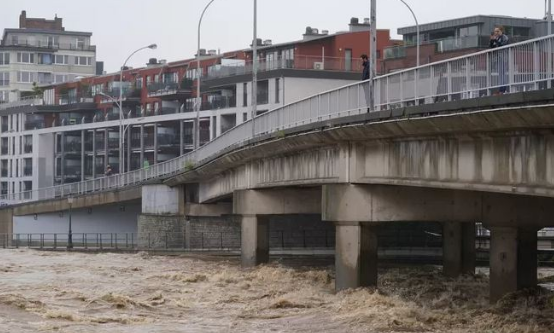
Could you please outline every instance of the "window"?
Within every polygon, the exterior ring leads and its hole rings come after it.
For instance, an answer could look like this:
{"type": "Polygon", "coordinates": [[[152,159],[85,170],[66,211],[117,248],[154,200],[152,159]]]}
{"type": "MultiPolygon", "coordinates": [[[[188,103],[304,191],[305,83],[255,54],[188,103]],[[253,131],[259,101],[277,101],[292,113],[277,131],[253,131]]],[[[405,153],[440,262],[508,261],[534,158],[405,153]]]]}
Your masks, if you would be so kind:
{"type": "Polygon", "coordinates": [[[135,81],[135,85],[137,89],[142,89],[143,84],[143,80],[142,77],[137,77],[135,81]]]}
{"type": "Polygon", "coordinates": [[[0,102],[8,102],[9,100],[9,91],[0,91],[0,102]]]}
{"type": "Polygon", "coordinates": [[[147,105],[146,103],[146,115],[149,116],[151,115],[152,109],[152,104],[148,103],[147,105]]]}
{"type": "Polygon", "coordinates": [[[9,72],[0,72],[0,87],[3,86],[9,86],[10,82],[9,81],[9,72]]]}
{"type": "Polygon", "coordinates": [[[56,47],[56,49],[59,45],[59,37],[57,36],[47,36],[47,46],[50,47],[56,47]]]}
{"type": "Polygon", "coordinates": [[[54,77],[54,83],[63,83],[68,81],[68,75],[64,74],[56,74],[54,77]]]}
{"type": "Polygon", "coordinates": [[[247,83],[243,83],[243,105],[244,107],[248,106],[248,85],[247,83]]]}
{"type": "Polygon", "coordinates": [[[473,25],[471,26],[470,26],[462,28],[459,29],[459,37],[475,36],[478,35],[478,26],[474,25],[473,25]]]}
{"type": "Polygon", "coordinates": [[[39,53],[38,56],[38,64],[51,65],[53,62],[53,55],[51,54],[39,53]]]}
{"type": "Polygon", "coordinates": [[[92,63],[92,58],[90,57],[75,57],[75,65],[84,66],[90,66],[92,63]]]}
{"type": "Polygon", "coordinates": [[[69,56],[65,55],[55,55],[54,60],[54,64],[65,65],[67,65],[69,62],[69,56]]]}
{"type": "Polygon", "coordinates": [[[12,36],[12,45],[19,45],[18,38],[18,36],[14,35],[16,36],[12,36]]]}
{"type": "Polygon", "coordinates": [[[23,52],[18,52],[17,55],[17,62],[20,63],[26,63],[33,64],[34,62],[34,55],[33,53],[23,52]]]}
{"type": "Polygon", "coordinates": [[[158,74],[157,73],[154,77],[154,82],[160,82],[160,80],[158,79],[160,79],[158,74]]]}
{"type": "Polygon", "coordinates": [[[76,48],[79,49],[83,49],[85,46],[85,38],[83,37],[78,37],[76,41],[76,48]]]}
{"type": "Polygon", "coordinates": [[[10,53],[6,53],[8,52],[4,53],[0,53],[0,65],[8,65],[10,62],[10,53]]]}
{"type": "Polygon", "coordinates": [[[280,103],[280,78],[276,78],[275,81],[275,103],[280,103]]]}
{"type": "Polygon", "coordinates": [[[18,82],[21,83],[31,83],[35,81],[35,73],[31,72],[22,71],[18,72],[18,82]]]}

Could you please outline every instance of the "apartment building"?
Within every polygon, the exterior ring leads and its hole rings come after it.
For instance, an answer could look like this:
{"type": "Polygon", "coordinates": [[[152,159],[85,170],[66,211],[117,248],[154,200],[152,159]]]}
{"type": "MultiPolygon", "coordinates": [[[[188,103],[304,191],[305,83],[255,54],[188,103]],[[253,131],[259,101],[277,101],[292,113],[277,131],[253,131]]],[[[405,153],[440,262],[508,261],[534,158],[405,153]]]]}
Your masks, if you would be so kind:
{"type": "MultiPolygon", "coordinates": [[[[360,80],[362,67],[359,56],[369,50],[369,20],[360,23],[357,19],[350,23],[348,30],[331,34],[327,31],[308,27],[300,40],[274,45],[271,40],[257,40],[259,69],[257,85],[257,96],[252,97],[252,47],[220,54],[213,50],[200,50],[200,68],[196,58],[173,62],[151,59],[144,68],[124,69],[121,83],[118,73],[83,78],[69,82],[46,86],[43,95],[31,100],[20,100],[0,104],[0,190],[4,195],[62,184],[103,177],[108,164],[117,172],[133,170],[174,158],[192,150],[194,146],[196,88],[200,77],[201,98],[199,130],[200,146],[251,118],[254,100],[257,104],[257,115],[288,103],[331,89],[360,80]],[[123,158],[119,159],[120,125],[123,133],[123,158]],[[119,113],[120,88],[123,113],[119,113]],[[124,168],[120,163],[124,159],[124,168]]],[[[378,30],[378,54],[382,55],[385,47],[390,46],[389,30],[378,30]]],[[[23,193],[28,196],[37,194],[23,193]]]]}
{"type": "Polygon", "coordinates": [[[56,84],[72,81],[79,77],[91,76],[96,74],[96,47],[90,44],[92,33],[86,32],[66,31],[63,25],[62,18],[55,17],[53,21],[40,18],[28,18],[25,10],[21,12],[18,29],[5,29],[0,44],[0,103],[21,100],[36,93],[33,90],[34,84],[38,86],[56,84]]]}
{"type": "MultiPolygon", "coordinates": [[[[495,26],[503,26],[512,43],[529,39],[546,36],[548,23],[544,19],[522,18],[505,16],[483,15],[477,15],[468,17],[429,23],[420,25],[420,64],[426,64],[480,51],[488,48],[491,33],[495,26]]],[[[409,26],[398,29],[398,34],[403,36],[402,42],[385,49],[384,60],[380,69],[382,73],[386,73],[397,70],[416,66],[416,51],[417,31],[416,26],[409,26]]]]}

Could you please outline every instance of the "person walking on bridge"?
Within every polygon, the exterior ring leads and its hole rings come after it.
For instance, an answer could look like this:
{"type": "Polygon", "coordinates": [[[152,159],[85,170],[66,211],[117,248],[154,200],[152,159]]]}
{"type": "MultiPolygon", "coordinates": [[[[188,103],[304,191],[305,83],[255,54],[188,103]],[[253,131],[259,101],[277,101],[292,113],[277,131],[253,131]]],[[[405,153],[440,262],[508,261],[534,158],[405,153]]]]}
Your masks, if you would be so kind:
{"type": "MultiPolygon", "coordinates": [[[[506,84],[508,80],[507,76],[508,68],[508,50],[507,49],[503,50],[499,50],[493,53],[492,56],[493,68],[496,68],[498,75],[499,94],[503,94],[507,92],[507,88],[506,84]]],[[[508,36],[504,34],[504,26],[496,26],[490,38],[489,48],[497,48],[505,46],[509,44],[509,40],[508,36]]]]}
{"type": "MultiPolygon", "coordinates": [[[[363,69],[362,76],[362,81],[366,81],[370,79],[370,65],[368,57],[365,53],[361,55],[363,69]]],[[[364,94],[366,102],[367,108],[367,112],[370,112],[370,90],[369,92],[370,87],[369,82],[364,82],[363,85],[364,94]]]]}

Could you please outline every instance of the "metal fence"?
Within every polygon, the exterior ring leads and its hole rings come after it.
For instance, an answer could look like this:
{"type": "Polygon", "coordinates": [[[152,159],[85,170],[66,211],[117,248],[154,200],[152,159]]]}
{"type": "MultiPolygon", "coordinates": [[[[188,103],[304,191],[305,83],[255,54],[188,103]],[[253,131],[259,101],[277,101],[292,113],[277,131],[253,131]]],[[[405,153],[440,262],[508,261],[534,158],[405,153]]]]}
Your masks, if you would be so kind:
{"type": "Polygon", "coordinates": [[[137,170],[109,177],[39,189],[26,193],[19,193],[3,195],[0,200],[5,205],[28,201],[32,201],[82,195],[90,192],[107,191],[128,186],[135,186],[153,178],[168,177],[194,168],[209,161],[225,151],[243,146],[247,142],[262,135],[275,133],[302,125],[348,116],[409,106],[489,96],[497,92],[518,92],[550,88],[552,79],[554,35],[523,42],[405,70],[377,77],[373,83],[373,91],[369,81],[360,82],[318,94],[267,112],[241,124],[228,131],[196,150],[171,160],[153,165],[146,169],[137,170]],[[370,95],[374,96],[374,108],[370,107],[370,95]]]}
{"type": "Polygon", "coordinates": [[[0,248],[7,249],[21,248],[42,249],[63,249],[135,251],[142,250],[170,250],[193,251],[233,251],[240,250],[240,234],[230,234],[223,232],[196,232],[189,235],[182,232],[178,233],[166,232],[158,232],[154,233],[30,233],[0,234],[0,248]]]}

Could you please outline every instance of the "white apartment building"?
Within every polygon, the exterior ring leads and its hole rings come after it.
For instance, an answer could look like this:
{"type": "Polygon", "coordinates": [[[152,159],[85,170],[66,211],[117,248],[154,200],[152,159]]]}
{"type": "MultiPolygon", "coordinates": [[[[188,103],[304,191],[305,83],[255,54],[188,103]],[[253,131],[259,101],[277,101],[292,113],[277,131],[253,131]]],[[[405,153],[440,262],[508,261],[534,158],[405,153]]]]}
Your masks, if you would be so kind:
{"type": "Polygon", "coordinates": [[[62,19],[57,17],[53,20],[49,20],[34,18],[27,18],[25,10],[20,15],[19,29],[5,29],[0,44],[0,103],[19,100],[33,94],[33,84],[40,86],[71,81],[79,77],[91,76],[96,74],[96,47],[91,44],[91,32],[82,32],[66,31],[62,24],[62,19]]]}

